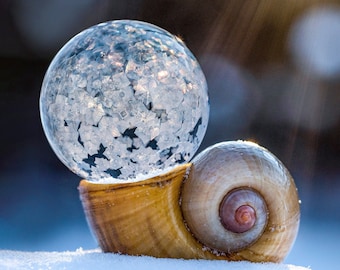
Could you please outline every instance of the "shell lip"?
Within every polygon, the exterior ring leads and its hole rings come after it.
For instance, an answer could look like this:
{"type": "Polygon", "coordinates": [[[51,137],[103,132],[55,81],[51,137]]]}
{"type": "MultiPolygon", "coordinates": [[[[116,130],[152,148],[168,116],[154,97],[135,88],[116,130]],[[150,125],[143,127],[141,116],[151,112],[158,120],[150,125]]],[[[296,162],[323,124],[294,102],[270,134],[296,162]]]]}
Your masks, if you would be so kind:
{"type": "Polygon", "coordinates": [[[185,170],[185,178],[188,176],[192,163],[186,163],[177,166],[170,170],[156,176],[146,179],[138,181],[128,181],[124,182],[124,181],[108,183],[106,182],[96,182],[90,181],[85,179],[81,180],[78,188],[81,192],[82,189],[88,189],[90,186],[92,190],[93,189],[102,190],[100,189],[106,190],[110,188],[116,189],[136,186],[147,185],[155,185],[159,186],[166,185],[173,177],[175,175],[185,170]]]}

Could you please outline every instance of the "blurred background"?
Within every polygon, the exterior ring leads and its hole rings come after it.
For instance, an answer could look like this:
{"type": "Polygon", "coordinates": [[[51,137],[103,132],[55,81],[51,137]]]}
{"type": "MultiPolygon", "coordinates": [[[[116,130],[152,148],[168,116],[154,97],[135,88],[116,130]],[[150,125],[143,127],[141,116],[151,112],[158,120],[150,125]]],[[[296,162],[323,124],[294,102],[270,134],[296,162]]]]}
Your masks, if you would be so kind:
{"type": "Polygon", "coordinates": [[[200,62],[208,82],[211,105],[211,115],[208,129],[201,149],[214,143],[226,140],[250,139],[269,149],[285,164],[295,179],[301,200],[301,223],[299,235],[286,263],[308,266],[317,269],[334,266],[336,262],[335,250],[339,250],[340,226],[340,123],[340,1],[302,0],[271,1],[219,0],[202,1],[186,0],[29,0],[0,0],[0,209],[0,249],[61,251],[97,247],[86,224],[77,189],[80,178],[71,173],[57,158],[50,148],[42,130],[39,114],[39,93],[44,74],[54,55],[71,37],[90,26],[104,21],[118,19],[136,19],[153,23],[181,37],[200,62]]]}

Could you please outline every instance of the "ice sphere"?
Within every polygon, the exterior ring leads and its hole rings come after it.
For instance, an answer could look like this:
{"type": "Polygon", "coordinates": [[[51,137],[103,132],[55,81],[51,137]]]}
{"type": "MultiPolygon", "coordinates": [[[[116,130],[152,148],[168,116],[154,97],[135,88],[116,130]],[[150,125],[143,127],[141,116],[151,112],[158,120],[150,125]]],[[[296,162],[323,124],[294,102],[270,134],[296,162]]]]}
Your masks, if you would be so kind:
{"type": "Polygon", "coordinates": [[[52,148],[61,161],[76,174],[91,181],[129,180],[139,178],[145,178],[162,170],[166,170],[191,159],[201,143],[207,127],[209,112],[209,106],[206,81],[197,60],[180,39],[166,31],[149,23],[130,20],[119,20],[99,24],[85,30],[74,37],[60,50],[50,64],[43,81],[40,99],[40,113],[45,134],[52,148]]]}

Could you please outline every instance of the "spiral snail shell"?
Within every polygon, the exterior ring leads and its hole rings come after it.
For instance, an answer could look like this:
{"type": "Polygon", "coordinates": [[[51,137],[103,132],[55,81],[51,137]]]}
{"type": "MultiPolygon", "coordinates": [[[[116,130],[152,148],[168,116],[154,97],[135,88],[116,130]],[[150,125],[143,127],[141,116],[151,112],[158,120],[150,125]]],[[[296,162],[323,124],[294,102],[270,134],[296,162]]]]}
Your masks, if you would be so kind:
{"type": "Polygon", "coordinates": [[[147,255],[157,257],[238,260],[246,260],[258,262],[281,262],[289,251],[297,235],[300,217],[298,196],[294,182],[288,171],[278,159],[268,151],[254,143],[242,141],[220,142],[208,148],[202,152],[188,164],[181,165],[166,173],[140,182],[101,184],[82,180],[79,187],[80,195],[88,222],[103,251],[135,255],[147,255]]]}

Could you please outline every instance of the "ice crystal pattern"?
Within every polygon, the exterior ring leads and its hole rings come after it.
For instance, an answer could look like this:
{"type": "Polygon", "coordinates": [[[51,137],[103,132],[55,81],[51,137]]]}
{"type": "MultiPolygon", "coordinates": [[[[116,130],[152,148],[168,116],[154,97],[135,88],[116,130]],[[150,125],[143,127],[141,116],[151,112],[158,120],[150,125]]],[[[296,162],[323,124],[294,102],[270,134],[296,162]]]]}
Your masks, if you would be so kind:
{"type": "Polygon", "coordinates": [[[85,30],[74,37],[60,50],[51,63],[44,78],[40,99],[40,109],[43,127],[48,140],[55,153],[66,166],[80,176],[92,181],[101,181],[101,179],[120,179],[124,180],[145,177],[160,170],[167,169],[190,160],[202,141],[207,126],[209,110],[206,81],[197,61],[181,40],[161,28],[144,22],[122,20],[99,24],[85,30]]]}

